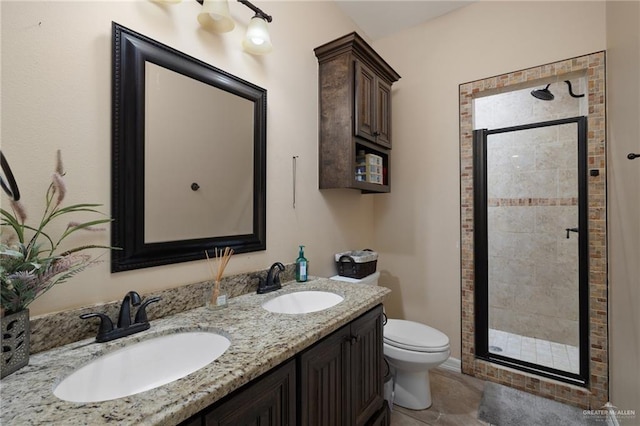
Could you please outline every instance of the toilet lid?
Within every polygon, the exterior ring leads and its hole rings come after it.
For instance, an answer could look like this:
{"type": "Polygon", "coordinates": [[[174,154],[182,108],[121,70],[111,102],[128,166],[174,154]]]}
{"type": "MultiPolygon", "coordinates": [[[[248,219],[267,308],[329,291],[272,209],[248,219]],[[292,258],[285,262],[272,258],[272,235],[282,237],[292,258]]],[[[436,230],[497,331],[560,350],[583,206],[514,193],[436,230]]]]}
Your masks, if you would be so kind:
{"type": "Polygon", "coordinates": [[[445,334],[429,326],[415,322],[406,320],[389,319],[384,327],[384,339],[385,343],[399,348],[421,352],[441,352],[449,349],[449,339],[445,334]]]}

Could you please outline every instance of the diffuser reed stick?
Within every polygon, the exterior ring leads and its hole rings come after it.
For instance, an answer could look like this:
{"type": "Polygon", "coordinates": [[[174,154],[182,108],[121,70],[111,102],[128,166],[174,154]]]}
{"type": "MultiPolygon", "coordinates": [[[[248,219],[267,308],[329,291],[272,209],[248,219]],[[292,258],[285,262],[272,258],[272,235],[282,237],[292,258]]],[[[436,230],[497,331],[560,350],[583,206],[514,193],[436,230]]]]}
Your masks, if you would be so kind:
{"type": "Polygon", "coordinates": [[[214,258],[213,262],[209,257],[208,253],[205,249],[205,254],[207,259],[207,263],[213,280],[214,280],[214,287],[211,296],[210,305],[214,306],[218,305],[218,299],[220,295],[220,283],[225,269],[230,260],[230,259],[234,252],[230,247],[226,247],[223,251],[216,248],[214,250],[214,258]]]}

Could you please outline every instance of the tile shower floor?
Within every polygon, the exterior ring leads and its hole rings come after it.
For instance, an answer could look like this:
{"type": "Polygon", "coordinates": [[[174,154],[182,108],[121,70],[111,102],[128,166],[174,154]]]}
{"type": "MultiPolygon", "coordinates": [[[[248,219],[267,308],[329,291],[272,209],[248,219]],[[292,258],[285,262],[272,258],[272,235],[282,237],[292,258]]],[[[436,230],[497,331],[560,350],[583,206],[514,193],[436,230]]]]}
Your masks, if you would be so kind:
{"type": "Polygon", "coordinates": [[[489,352],[536,364],[574,373],[579,373],[579,347],[519,335],[499,330],[489,329],[489,352]],[[496,350],[500,347],[501,351],[496,350]]]}

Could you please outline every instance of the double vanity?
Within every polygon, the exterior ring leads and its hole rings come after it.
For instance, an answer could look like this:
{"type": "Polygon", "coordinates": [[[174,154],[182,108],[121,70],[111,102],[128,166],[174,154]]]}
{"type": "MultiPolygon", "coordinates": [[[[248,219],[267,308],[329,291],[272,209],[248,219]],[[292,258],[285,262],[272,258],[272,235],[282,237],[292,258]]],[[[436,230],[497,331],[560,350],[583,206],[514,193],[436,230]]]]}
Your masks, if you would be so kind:
{"type": "Polygon", "coordinates": [[[28,366],[2,380],[1,424],[144,424],[172,425],[230,424],[269,413],[267,424],[318,424],[323,417],[333,424],[387,424],[382,396],[382,301],[389,290],[383,287],[357,285],[322,279],[315,279],[304,284],[291,283],[280,290],[266,294],[247,294],[231,299],[227,308],[219,310],[197,308],[153,321],[149,330],[106,343],[96,343],[94,339],[87,339],[32,355],[28,366]]]}

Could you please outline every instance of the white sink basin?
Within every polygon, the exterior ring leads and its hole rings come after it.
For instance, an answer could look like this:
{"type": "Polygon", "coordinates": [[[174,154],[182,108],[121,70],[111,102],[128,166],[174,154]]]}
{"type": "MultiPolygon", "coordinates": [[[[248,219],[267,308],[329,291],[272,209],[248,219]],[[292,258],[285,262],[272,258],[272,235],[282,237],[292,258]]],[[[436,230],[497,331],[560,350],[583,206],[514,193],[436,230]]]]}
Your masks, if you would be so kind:
{"type": "Polygon", "coordinates": [[[334,293],[323,291],[299,291],[278,296],[263,303],[262,307],[270,312],[288,314],[301,314],[320,311],[327,309],[338,304],[344,300],[343,297],[334,293]]]}
{"type": "Polygon", "coordinates": [[[230,347],[230,340],[214,332],[186,332],[161,336],[133,344],[102,356],[75,371],[59,383],[54,390],[54,395],[63,400],[74,402],[94,402],[110,400],[132,395],[164,385],[183,377],[207,365],[222,355],[230,347]]]}

